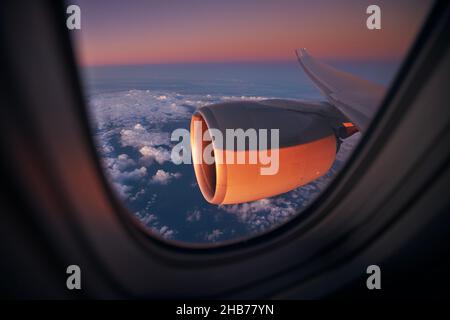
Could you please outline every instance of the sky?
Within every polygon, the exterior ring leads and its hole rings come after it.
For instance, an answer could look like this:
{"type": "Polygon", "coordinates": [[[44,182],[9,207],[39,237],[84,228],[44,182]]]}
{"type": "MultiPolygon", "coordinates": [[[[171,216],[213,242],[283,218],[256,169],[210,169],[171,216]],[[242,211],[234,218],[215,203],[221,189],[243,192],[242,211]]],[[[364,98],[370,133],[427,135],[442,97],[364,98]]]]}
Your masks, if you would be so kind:
{"type": "Polygon", "coordinates": [[[81,7],[81,31],[74,31],[76,51],[81,64],[85,66],[188,63],[263,61],[287,61],[295,58],[294,52],[296,48],[304,47],[317,58],[328,59],[355,59],[359,60],[376,59],[393,59],[401,57],[407,52],[432,3],[432,0],[398,0],[394,1],[352,0],[345,1],[331,0],[278,0],[274,1],[260,0],[168,0],[154,1],[132,0],[128,1],[110,0],[78,0],[70,2],[81,7]],[[381,9],[382,30],[368,30],[366,26],[366,7],[371,4],[378,4],[381,9]]]}

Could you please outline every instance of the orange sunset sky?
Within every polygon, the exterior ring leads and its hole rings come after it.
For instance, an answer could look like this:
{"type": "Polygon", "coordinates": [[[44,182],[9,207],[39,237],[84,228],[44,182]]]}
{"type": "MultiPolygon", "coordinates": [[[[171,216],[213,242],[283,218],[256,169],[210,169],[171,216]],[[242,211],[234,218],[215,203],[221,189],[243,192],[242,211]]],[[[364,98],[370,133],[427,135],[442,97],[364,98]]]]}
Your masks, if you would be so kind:
{"type": "Polygon", "coordinates": [[[230,0],[224,1],[208,0],[116,1],[80,0],[74,2],[81,7],[82,31],[75,31],[75,45],[80,62],[84,66],[181,63],[252,61],[279,61],[294,59],[294,48],[305,47],[317,57],[328,59],[388,59],[401,57],[409,48],[431,5],[432,0],[370,1],[325,1],[279,0],[275,1],[257,0],[230,0]],[[366,7],[371,4],[378,4],[382,11],[382,30],[371,31],[366,28],[366,7]]]}

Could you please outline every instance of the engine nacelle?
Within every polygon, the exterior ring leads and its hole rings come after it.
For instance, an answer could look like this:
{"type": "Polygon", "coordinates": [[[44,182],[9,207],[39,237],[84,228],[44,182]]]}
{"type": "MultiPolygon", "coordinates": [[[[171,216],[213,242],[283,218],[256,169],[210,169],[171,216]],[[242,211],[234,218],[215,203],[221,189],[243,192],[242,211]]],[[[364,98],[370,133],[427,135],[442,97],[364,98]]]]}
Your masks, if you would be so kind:
{"type": "Polygon", "coordinates": [[[327,117],[320,113],[323,109],[316,105],[279,100],[267,100],[256,102],[245,101],[216,104],[202,107],[191,118],[191,146],[196,178],[201,191],[205,199],[211,204],[232,204],[252,201],[281,194],[317,179],[328,171],[334,162],[337,149],[336,129],[327,117]],[[256,146],[249,141],[256,135],[246,134],[244,143],[237,141],[230,143],[230,139],[237,140],[236,136],[227,136],[227,130],[243,129],[239,132],[249,133],[249,129],[259,133],[266,130],[268,141],[261,141],[265,134],[258,134],[259,141],[256,146]],[[278,143],[274,142],[269,134],[275,132],[278,128],[278,143]],[[205,154],[213,157],[213,163],[204,160],[205,154]],[[246,160],[238,163],[237,159],[246,160]]]}

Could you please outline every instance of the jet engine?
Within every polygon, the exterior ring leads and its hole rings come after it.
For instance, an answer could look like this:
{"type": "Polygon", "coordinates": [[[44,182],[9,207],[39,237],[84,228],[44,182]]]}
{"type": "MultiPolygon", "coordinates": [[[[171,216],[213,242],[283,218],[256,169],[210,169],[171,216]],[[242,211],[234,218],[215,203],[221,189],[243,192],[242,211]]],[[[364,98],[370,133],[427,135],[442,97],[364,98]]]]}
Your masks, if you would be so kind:
{"type": "Polygon", "coordinates": [[[340,140],[353,132],[351,125],[342,113],[327,103],[310,103],[287,100],[265,100],[261,101],[245,101],[221,103],[201,107],[191,118],[191,147],[195,174],[200,189],[205,199],[212,204],[232,204],[252,201],[281,194],[308,183],[324,175],[333,164],[340,140]],[[213,159],[207,161],[208,156],[213,159]]]}

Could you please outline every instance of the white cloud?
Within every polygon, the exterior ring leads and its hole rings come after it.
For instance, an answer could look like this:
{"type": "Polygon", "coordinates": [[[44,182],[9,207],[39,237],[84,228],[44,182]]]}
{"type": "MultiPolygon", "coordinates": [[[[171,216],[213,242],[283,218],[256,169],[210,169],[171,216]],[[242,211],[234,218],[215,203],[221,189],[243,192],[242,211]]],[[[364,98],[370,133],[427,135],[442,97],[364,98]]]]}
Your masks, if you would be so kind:
{"type": "Polygon", "coordinates": [[[147,169],[144,167],[136,168],[132,170],[126,170],[128,169],[136,164],[129,156],[125,154],[121,154],[116,158],[108,157],[102,159],[102,163],[106,174],[112,186],[120,197],[125,200],[129,198],[133,201],[142,194],[142,190],[133,196],[131,194],[132,187],[126,184],[134,181],[139,180],[147,175],[147,169]]]}
{"type": "Polygon", "coordinates": [[[141,222],[146,225],[148,225],[155,221],[158,221],[158,219],[156,215],[152,214],[149,214],[147,215],[141,219],[141,222]]]}
{"type": "Polygon", "coordinates": [[[191,182],[190,186],[193,188],[197,188],[198,186],[198,184],[196,180],[195,180],[191,182]]]}
{"type": "Polygon", "coordinates": [[[221,100],[226,101],[235,101],[239,100],[246,101],[259,101],[267,99],[269,99],[268,97],[256,96],[223,96],[222,95],[221,100]]]}
{"type": "Polygon", "coordinates": [[[158,230],[157,230],[158,232],[163,238],[168,239],[172,239],[175,233],[175,231],[171,229],[167,226],[166,227],[165,225],[158,230]]]}
{"type": "Polygon", "coordinates": [[[226,212],[236,215],[237,219],[248,226],[252,231],[263,231],[268,229],[287,220],[291,216],[295,215],[298,205],[284,197],[278,197],[280,198],[262,199],[254,202],[232,205],[226,205],[218,206],[226,212]]]}
{"type": "Polygon", "coordinates": [[[178,232],[175,230],[166,225],[162,225],[160,221],[159,220],[158,216],[152,213],[147,213],[143,215],[139,212],[135,212],[136,216],[139,218],[142,223],[148,227],[154,232],[158,234],[162,237],[166,239],[173,239],[174,237],[178,232]]]}
{"type": "Polygon", "coordinates": [[[124,181],[137,180],[146,176],[147,174],[147,170],[145,167],[137,168],[131,171],[120,171],[120,170],[117,166],[113,165],[113,167],[109,168],[108,169],[108,173],[114,181],[124,181]]]}
{"type": "Polygon", "coordinates": [[[145,194],[145,189],[141,189],[132,196],[129,197],[130,201],[135,201],[143,195],[145,194]]]}
{"type": "Polygon", "coordinates": [[[136,130],[136,126],[131,129],[122,129],[120,132],[120,140],[123,147],[129,146],[138,149],[148,146],[153,146],[170,145],[170,140],[169,133],[156,131],[154,130],[150,132],[140,127],[136,130]]]}
{"type": "Polygon", "coordinates": [[[105,154],[112,153],[114,150],[115,149],[111,146],[107,144],[105,144],[97,148],[98,150],[101,154],[105,154]]]}
{"type": "Polygon", "coordinates": [[[131,90],[118,92],[97,94],[89,101],[94,120],[99,130],[107,129],[112,125],[116,127],[127,128],[133,127],[137,123],[151,123],[157,126],[170,122],[190,118],[191,112],[187,108],[180,106],[173,108],[168,113],[168,108],[173,103],[180,101],[180,95],[173,93],[160,93],[148,90],[131,90]]]}
{"type": "Polygon", "coordinates": [[[205,238],[204,236],[205,240],[206,240],[210,242],[216,242],[223,234],[223,232],[219,229],[215,229],[210,232],[211,233],[206,233],[205,238]]]}
{"type": "Polygon", "coordinates": [[[190,222],[199,221],[201,218],[201,211],[198,209],[194,209],[194,210],[187,213],[186,221],[190,222]]]}
{"type": "Polygon", "coordinates": [[[181,174],[179,173],[173,173],[167,172],[161,169],[159,169],[151,179],[151,181],[152,183],[165,185],[175,178],[177,178],[181,177],[181,174]]]}
{"type": "Polygon", "coordinates": [[[120,198],[122,199],[126,199],[130,196],[130,192],[132,188],[126,185],[121,184],[116,182],[112,182],[112,186],[115,191],[120,198]]]}
{"type": "Polygon", "coordinates": [[[159,147],[144,146],[138,150],[142,154],[141,161],[144,163],[148,165],[155,161],[160,164],[162,164],[166,162],[171,160],[171,156],[169,151],[163,148],[159,147]]]}
{"type": "Polygon", "coordinates": [[[115,161],[115,164],[119,170],[124,170],[136,164],[134,160],[130,158],[127,154],[120,154],[115,161]]]}
{"type": "Polygon", "coordinates": [[[124,171],[129,167],[135,164],[133,160],[127,157],[129,156],[123,157],[122,155],[117,158],[113,158],[109,157],[107,158],[103,158],[102,162],[107,174],[111,178],[116,181],[125,179],[130,178],[136,178],[141,177],[146,175],[146,168],[144,167],[130,171],[124,171]]]}

